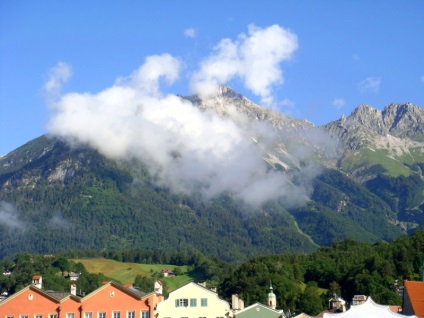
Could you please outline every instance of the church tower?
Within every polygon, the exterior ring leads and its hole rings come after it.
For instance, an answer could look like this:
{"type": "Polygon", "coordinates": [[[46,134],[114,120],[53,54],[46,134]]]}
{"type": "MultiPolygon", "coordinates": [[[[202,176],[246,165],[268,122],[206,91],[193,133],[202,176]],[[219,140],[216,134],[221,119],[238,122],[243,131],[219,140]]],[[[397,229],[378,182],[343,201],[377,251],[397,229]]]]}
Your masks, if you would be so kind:
{"type": "Polygon", "coordinates": [[[267,295],[267,306],[268,306],[275,310],[276,308],[276,296],[273,292],[272,284],[270,280],[270,284],[269,293],[267,295]]]}

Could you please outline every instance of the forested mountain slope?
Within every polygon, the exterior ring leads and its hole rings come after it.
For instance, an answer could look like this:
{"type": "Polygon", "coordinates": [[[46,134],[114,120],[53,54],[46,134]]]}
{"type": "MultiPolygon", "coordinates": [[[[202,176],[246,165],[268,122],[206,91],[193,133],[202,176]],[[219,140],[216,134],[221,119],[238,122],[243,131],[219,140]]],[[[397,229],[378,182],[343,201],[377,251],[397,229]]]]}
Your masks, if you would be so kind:
{"type": "MultiPolygon", "coordinates": [[[[246,135],[237,138],[244,138],[248,146],[240,146],[241,154],[253,144],[267,165],[267,171],[255,172],[259,177],[265,174],[269,179],[259,180],[249,179],[256,184],[249,189],[250,199],[260,195],[267,198],[252,204],[244,201],[242,197],[230,191],[219,192],[215,189],[214,195],[204,196],[205,191],[217,187],[211,180],[225,181],[226,175],[221,173],[218,180],[213,170],[204,176],[211,179],[205,185],[199,180],[181,185],[181,191],[176,191],[178,181],[169,186],[160,177],[160,169],[153,173],[146,160],[130,156],[119,159],[108,157],[101,151],[71,138],[42,136],[0,158],[0,257],[23,251],[45,253],[74,249],[120,249],[128,247],[141,247],[166,251],[199,250],[207,255],[216,255],[226,260],[243,260],[256,255],[287,252],[310,252],[323,245],[347,238],[371,242],[382,240],[390,241],[402,234],[423,224],[422,215],[422,181],[420,157],[416,155],[407,175],[393,175],[388,165],[382,169],[364,158],[355,161],[355,167],[372,167],[366,171],[374,171],[374,177],[358,178],[359,168],[352,172],[346,170],[346,164],[359,148],[340,150],[347,143],[342,140],[338,149],[334,147],[339,141],[337,123],[326,127],[315,127],[307,121],[292,119],[282,114],[256,105],[227,87],[223,87],[214,99],[203,101],[197,97],[178,97],[198,107],[216,122],[214,112],[237,127],[243,127],[246,135]],[[269,181],[280,177],[280,188],[271,188],[269,181]]],[[[176,149],[167,154],[172,162],[177,163],[188,159],[184,149],[176,149]]],[[[240,156],[235,166],[242,174],[245,157],[240,156]]],[[[188,166],[186,173],[204,173],[188,166]]],[[[420,129],[415,128],[415,140],[419,140],[420,129]]],[[[184,172],[167,170],[169,176],[184,172]]],[[[355,131],[361,131],[361,123],[357,121],[355,131]]],[[[396,138],[412,138],[409,133],[396,138]]],[[[350,135],[350,130],[346,128],[342,135],[350,135]]]]}

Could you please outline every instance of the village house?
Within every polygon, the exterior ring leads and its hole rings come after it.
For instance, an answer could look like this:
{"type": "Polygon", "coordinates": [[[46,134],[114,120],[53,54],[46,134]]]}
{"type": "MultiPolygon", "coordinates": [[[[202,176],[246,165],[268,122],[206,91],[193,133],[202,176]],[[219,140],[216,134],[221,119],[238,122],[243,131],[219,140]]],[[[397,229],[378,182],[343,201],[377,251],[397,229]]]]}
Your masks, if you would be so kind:
{"type": "Polygon", "coordinates": [[[158,303],[164,298],[154,292],[149,294],[127,287],[115,282],[108,282],[85,296],[77,295],[77,289],[76,284],[71,284],[69,292],[58,292],[46,291],[42,289],[42,276],[34,276],[31,285],[30,285],[0,302],[0,317],[3,318],[112,318],[154,318],[154,311],[158,303]]]}
{"type": "Polygon", "coordinates": [[[217,293],[197,283],[191,282],[177,289],[170,293],[168,299],[158,303],[155,313],[155,318],[187,317],[210,317],[217,318],[232,317],[232,312],[228,302],[219,298],[217,293]]]}
{"type": "Polygon", "coordinates": [[[345,312],[346,310],[346,301],[335,293],[334,293],[332,298],[330,299],[329,300],[329,312],[345,312]]]}
{"type": "Polygon", "coordinates": [[[403,298],[402,313],[406,315],[415,315],[420,318],[424,318],[424,281],[412,281],[404,280],[404,291],[403,298]]]}
{"type": "Polygon", "coordinates": [[[81,274],[82,273],[71,272],[70,271],[66,277],[68,279],[72,281],[77,281],[79,278],[81,274]]]}
{"type": "Polygon", "coordinates": [[[354,295],[354,296],[351,303],[352,306],[359,305],[365,303],[367,299],[367,296],[363,295],[354,295]]]}
{"type": "Polygon", "coordinates": [[[171,277],[175,276],[174,272],[172,270],[168,269],[162,269],[163,278],[164,277],[171,277]]]}
{"type": "Polygon", "coordinates": [[[252,304],[251,306],[244,308],[244,302],[242,302],[240,306],[240,301],[237,295],[232,295],[232,308],[234,313],[234,317],[239,318],[287,318],[283,310],[277,310],[277,305],[276,296],[273,290],[272,285],[270,281],[270,286],[267,295],[267,304],[265,305],[258,303],[252,304]]]}

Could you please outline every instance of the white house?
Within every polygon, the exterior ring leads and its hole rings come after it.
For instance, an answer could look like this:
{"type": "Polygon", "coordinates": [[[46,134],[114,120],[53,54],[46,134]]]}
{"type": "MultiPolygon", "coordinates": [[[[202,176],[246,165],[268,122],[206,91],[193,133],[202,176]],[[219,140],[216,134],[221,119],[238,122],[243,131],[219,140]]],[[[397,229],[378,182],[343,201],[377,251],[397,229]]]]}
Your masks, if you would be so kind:
{"type": "Polygon", "coordinates": [[[155,311],[155,317],[161,318],[202,317],[221,318],[232,317],[232,312],[228,302],[219,298],[217,293],[210,290],[196,283],[192,282],[181,287],[170,293],[168,299],[165,300],[159,303],[155,311]]]}

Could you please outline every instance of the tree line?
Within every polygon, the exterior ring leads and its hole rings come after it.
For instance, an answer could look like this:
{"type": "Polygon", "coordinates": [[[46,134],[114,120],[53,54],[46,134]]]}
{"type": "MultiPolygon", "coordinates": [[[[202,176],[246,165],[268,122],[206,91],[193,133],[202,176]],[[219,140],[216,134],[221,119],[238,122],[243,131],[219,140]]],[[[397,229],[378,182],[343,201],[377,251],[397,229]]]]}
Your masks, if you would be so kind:
{"type": "MultiPolygon", "coordinates": [[[[315,315],[327,308],[329,300],[334,292],[349,302],[355,294],[369,295],[379,304],[401,305],[402,300],[399,292],[402,288],[403,280],[422,280],[424,254],[424,231],[417,231],[409,237],[403,236],[390,243],[380,242],[373,244],[350,239],[337,242],[328,247],[322,247],[310,254],[287,253],[256,257],[241,263],[229,263],[215,256],[206,256],[197,250],[189,250],[167,254],[156,250],[142,249],[97,252],[91,251],[72,251],[55,256],[19,254],[12,260],[5,258],[0,261],[0,267],[5,272],[11,271],[11,275],[3,275],[0,279],[0,291],[13,293],[28,285],[33,275],[42,275],[45,289],[69,291],[70,281],[64,278],[64,272],[75,271],[81,273],[78,283],[78,291],[87,293],[101,286],[102,282],[110,279],[102,274],[89,274],[80,262],[68,260],[85,257],[104,257],[126,262],[184,265],[188,266],[188,274],[199,279],[206,280],[209,286],[217,286],[220,296],[230,301],[232,294],[238,294],[248,305],[258,302],[265,303],[270,281],[277,298],[278,307],[292,312],[304,312],[311,315],[315,315]]],[[[161,278],[157,274],[144,277],[140,276],[135,277],[134,285],[147,292],[153,291],[154,279],[161,278]]]]}

